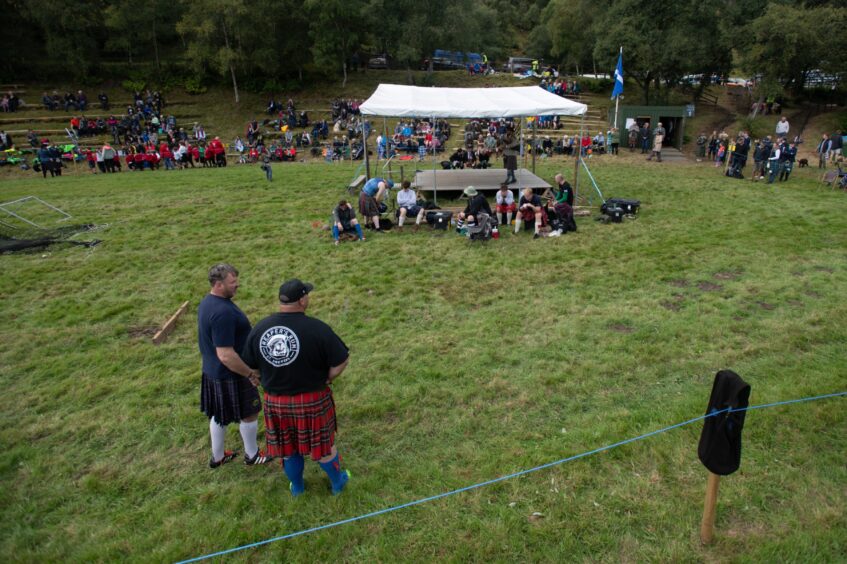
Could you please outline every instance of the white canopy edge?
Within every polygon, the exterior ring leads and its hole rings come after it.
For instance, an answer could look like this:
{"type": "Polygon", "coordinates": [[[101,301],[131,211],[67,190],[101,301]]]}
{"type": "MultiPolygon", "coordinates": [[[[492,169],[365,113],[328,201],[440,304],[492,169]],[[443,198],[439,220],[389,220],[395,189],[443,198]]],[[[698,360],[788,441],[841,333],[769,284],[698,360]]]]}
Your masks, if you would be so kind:
{"type": "Polygon", "coordinates": [[[535,116],[578,115],[586,114],[587,106],[549,92],[537,86],[489,88],[447,88],[423,87],[389,84],[380,84],[372,95],[359,107],[362,115],[393,117],[479,118],[491,119],[535,116]]]}

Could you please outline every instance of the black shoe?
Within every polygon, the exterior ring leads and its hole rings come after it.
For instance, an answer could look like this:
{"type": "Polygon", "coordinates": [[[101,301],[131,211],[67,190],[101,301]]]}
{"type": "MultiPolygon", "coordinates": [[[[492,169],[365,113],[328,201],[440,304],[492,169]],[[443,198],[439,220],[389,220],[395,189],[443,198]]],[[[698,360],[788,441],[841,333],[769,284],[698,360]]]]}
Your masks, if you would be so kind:
{"type": "Polygon", "coordinates": [[[538,233],[534,233],[533,238],[534,239],[538,239],[540,238],[540,234],[538,233]]]}

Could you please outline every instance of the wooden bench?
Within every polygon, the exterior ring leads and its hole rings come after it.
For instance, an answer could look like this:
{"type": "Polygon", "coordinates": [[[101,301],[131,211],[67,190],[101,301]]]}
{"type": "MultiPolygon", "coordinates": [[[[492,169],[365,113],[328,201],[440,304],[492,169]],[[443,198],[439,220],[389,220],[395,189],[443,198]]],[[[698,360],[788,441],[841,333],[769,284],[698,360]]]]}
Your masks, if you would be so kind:
{"type": "Polygon", "coordinates": [[[346,188],[349,194],[355,195],[357,190],[363,186],[366,180],[366,175],[360,175],[354,179],[350,182],[346,188]]]}

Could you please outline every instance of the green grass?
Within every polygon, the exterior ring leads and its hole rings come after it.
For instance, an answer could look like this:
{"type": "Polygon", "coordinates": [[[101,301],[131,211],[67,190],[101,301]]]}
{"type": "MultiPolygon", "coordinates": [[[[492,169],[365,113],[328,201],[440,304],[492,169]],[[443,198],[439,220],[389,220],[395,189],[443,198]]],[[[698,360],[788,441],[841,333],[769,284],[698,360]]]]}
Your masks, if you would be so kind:
{"type": "MultiPolygon", "coordinates": [[[[591,166],[606,195],[642,199],[640,219],[608,226],[581,217],[578,233],[547,241],[508,233],[487,245],[472,245],[451,233],[390,233],[335,247],[313,221],[323,221],[352,175],[352,167],[311,164],[276,165],[272,185],[254,168],[66,177],[52,181],[33,176],[0,182],[3,200],[34,194],[74,214],[73,220],[103,225],[95,249],[57,247],[45,252],[0,256],[6,281],[0,290],[0,378],[5,400],[0,416],[0,515],[4,524],[0,547],[11,561],[174,561],[348,518],[515,472],[688,419],[704,411],[715,371],[732,367],[751,383],[753,404],[845,390],[847,243],[844,194],[819,187],[816,171],[799,170],[789,183],[770,186],[726,179],[709,166],[657,165],[623,155],[619,161],[596,159],[591,166]],[[243,273],[237,302],[254,322],[273,311],[280,281],[294,275],[315,284],[310,313],[330,323],[351,347],[351,365],[334,386],[340,424],[338,446],[354,478],[344,494],[333,499],[316,464],[306,465],[307,495],[292,500],[280,467],[247,468],[239,463],[210,471],[207,420],[198,410],[199,367],[194,318],[209,265],[226,259],[243,273]],[[166,344],[156,348],[142,332],[163,323],[185,299],[193,306],[166,344]]],[[[842,398],[749,413],[741,471],[722,480],[715,544],[702,548],[697,537],[707,473],[695,456],[700,427],[696,424],[605,453],[409,509],[235,554],[232,561],[750,561],[836,562],[846,554],[847,419],[842,398]]],[[[574,165],[547,161],[538,168],[545,179],[574,165]]],[[[236,427],[227,436],[228,446],[241,448],[236,427]]]]}

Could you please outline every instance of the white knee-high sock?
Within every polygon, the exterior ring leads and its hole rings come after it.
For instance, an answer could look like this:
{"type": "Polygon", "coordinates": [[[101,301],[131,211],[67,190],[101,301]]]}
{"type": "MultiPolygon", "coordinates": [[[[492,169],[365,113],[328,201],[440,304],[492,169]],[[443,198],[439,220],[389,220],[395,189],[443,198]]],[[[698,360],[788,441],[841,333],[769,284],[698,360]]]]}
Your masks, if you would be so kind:
{"type": "Polygon", "coordinates": [[[506,224],[509,225],[511,224],[512,214],[512,212],[506,212],[506,224]]]}
{"type": "Polygon", "coordinates": [[[213,461],[220,461],[224,456],[224,445],[226,429],[225,427],[218,424],[214,417],[211,417],[209,426],[211,438],[212,452],[213,461]]]}
{"type": "Polygon", "coordinates": [[[521,221],[520,219],[516,219],[515,224],[515,232],[516,234],[520,232],[521,226],[521,221]]]}
{"type": "Polygon", "coordinates": [[[258,420],[251,422],[240,422],[239,429],[244,445],[245,453],[248,458],[253,458],[258,451],[257,438],[258,420]]]}
{"type": "Polygon", "coordinates": [[[534,233],[537,234],[539,233],[540,225],[541,223],[540,219],[538,220],[536,220],[534,226],[534,233]]]}
{"type": "Polygon", "coordinates": [[[402,227],[404,223],[405,217],[406,216],[401,215],[400,217],[399,215],[398,225],[402,227]]]}

